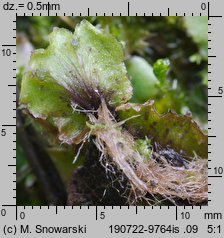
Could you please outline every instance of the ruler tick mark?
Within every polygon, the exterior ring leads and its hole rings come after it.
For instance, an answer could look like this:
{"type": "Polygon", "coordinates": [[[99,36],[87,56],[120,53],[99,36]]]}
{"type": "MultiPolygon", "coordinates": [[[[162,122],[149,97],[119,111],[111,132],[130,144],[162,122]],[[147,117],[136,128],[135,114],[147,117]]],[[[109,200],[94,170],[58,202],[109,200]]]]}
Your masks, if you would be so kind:
{"type": "Polygon", "coordinates": [[[208,178],[222,178],[222,175],[209,175],[208,178]]]}
{"type": "MultiPolygon", "coordinates": [[[[13,45],[7,44],[3,44],[2,47],[16,47],[16,45],[15,45],[11,44],[13,45]]],[[[16,30],[16,29],[15,28],[15,30],[16,30]]]]}
{"type": "Polygon", "coordinates": [[[130,13],[130,2],[128,2],[128,17],[130,13]]]}
{"type": "Polygon", "coordinates": [[[98,208],[99,207],[95,206],[96,212],[95,210],[96,216],[96,220],[98,220],[98,208]]]}
{"type": "Polygon", "coordinates": [[[4,127],[16,127],[16,125],[1,125],[4,127]]]}

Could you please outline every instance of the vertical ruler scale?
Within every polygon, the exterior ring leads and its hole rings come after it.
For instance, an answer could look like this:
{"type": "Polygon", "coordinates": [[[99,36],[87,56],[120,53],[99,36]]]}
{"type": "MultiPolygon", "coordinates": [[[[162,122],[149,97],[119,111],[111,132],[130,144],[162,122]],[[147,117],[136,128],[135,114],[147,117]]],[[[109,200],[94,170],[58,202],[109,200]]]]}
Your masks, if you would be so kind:
{"type": "Polygon", "coordinates": [[[209,190],[209,202],[215,201],[219,200],[221,202],[222,200],[220,196],[217,196],[216,189],[215,189],[218,184],[221,186],[223,179],[223,173],[224,163],[222,159],[222,150],[221,150],[224,139],[223,128],[223,123],[224,117],[223,112],[221,108],[223,108],[223,94],[224,86],[221,75],[222,71],[223,54],[219,53],[222,48],[222,43],[224,39],[224,35],[220,31],[223,24],[222,16],[214,14],[214,11],[211,3],[208,2],[207,6],[208,14],[208,132],[209,136],[208,151],[208,160],[209,164],[208,168],[209,172],[209,184],[208,182],[209,190]]]}
{"type": "Polygon", "coordinates": [[[2,24],[1,29],[1,56],[0,60],[1,64],[1,85],[0,89],[1,101],[1,128],[1,135],[0,139],[1,149],[1,167],[5,172],[4,178],[1,184],[1,188],[3,186],[4,190],[1,194],[2,202],[9,204],[16,204],[16,38],[16,19],[15,14],[10,14],[7,18],[7,24],[2,24]]]}
{"type": "Polygon", "coordinates": [[[224,106],[223,98],[224,84],[222,80],[222,72],[224,57],[222,53],[223,49],[224,36],[222,32],[224,21],[221,12],[222,8],[221,3],[201,1],[197,0],[192,2],[175,0],[165,1],[160,0],[156,1],[137,0],[123,1],[99,1],[56,1],[52,2],[30,1],[2,1],[0,7],[1,27],[1,50],[0,61],[1,69],[0,92],[0,129],[1,133],[0,138],[1,153],[0,168],[1,177],[0,182],[1,199],[0,204],[0,234],[8,236],[15,234],[19,237],[58,237],[72,237],[76,234],[85,237],[121,237],[150,237],[219,237],[223,237],[224,232],[223,219],[223,173],[224,163],[222,151],[224,136],[223,124],[224,120],[223,106],[224,106]],[[169,16],[208,16],[208,50],[209,54],[208,67],[208,95],[208,122],[209,144],[208,150],[209,156],[209,207],[94,207],[27,207],[16,206],[16,75],[16,15],[21,16],[98,16],[169,16]],[[73,227],[73,232],[58,235],[54,230],[54,226],[61,227],[73,227]],[[46,226],[45,232],[43,232],[43,226],[46,226]],[[158,223],[158,227],[151,226],[158,223]],[[119,230],[124,232],[115,232],[119,230]]]}

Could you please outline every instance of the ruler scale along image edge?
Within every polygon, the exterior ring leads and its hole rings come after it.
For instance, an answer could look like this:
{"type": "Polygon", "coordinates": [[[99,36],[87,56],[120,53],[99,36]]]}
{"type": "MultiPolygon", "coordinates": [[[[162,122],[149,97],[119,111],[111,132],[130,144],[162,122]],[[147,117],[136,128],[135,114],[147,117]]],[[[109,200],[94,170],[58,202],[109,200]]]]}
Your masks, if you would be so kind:
{"type": "MultiPolygon", "coordinates": [[[[221,204],[222,198],[215,195],[219,192],[221,194],[216,187],[220,189],[223,184],[222,172],[223,166],[220,155],[222,136],[216,123],[217,115],[223,116],[217,108],[222,108],[222,93],[219,95],[218,89],[222,90],[222,82],[219,82],[220,72],[220,63],[222,59],[219,49],[220,45],[219,40],[216,36],[215,32],[221,29],[223,19],[221,14],[216,15],[213,6],[213,2],[200,2],[194,7],[195,11],[190,12],[174,11],[171,5],[166,8],[162,11],[150,11],[149,13],[141,11],[134,11],[137,8],[135,0],[124,3],[124,10],[118,13],[96,12],[87,4],[81,8],[84,10],[76,13],[70,13],[64,10],[64,4],[58,4],[39,2],[39,10],[34,11],[27,9],[23,12],[27,5],[25,5],[15,3],[13,7],[9,2],[6,2],[5,8],[11,8],[12,11],[3,9],[3,2],[1,11],[10,13],[10,21],[9,26],[1,42],[2,50],[10,49],[12,56],[4,60],[6,75],[10,75],[14,80],[9,80],[5,83],[2,82],[1,88],[7,89],[6,98],[10,91],[10,100],[13,99],[1,120],[2,143],[5,151],[3,158],[8,157],[7,152],[13,158],[4,162],[4,171],[8,173],[5,178],[9,179],[7,187],[2,188],[4,196],[1,212],[1,216],[3,220],[11,214],[12,218],[21,221],[27,219],[25,215],[30,216],[34,210],[39,210],[37,214],[42,211],[53,215],[66,213],[68,210],[71,215],[76,211],[81,215],[90,212],[92,220],[102,220],[107,219],[107,215],[116,210],[119,214],[120,210],[126,213],[139,216],[148,210],[148,215],[156,211],[160,213],[159,208],[167,214],[171,213],[174,220],[179,221],[187,216],[185,210],[193,214],[202,212],[201,219],[222,219],[222,215],[223,205],[221,204]],[[16,141],[15,122],[16,101],[15,80],[16,65],[15,54],[15,46],[13,42],[15,42],[16,22],[16,16],[33,16],[55,16],[59,15],[68,16],[89,16],[93,15],[112,16],[177,16],[208,16],[208,112],[208,138],[209,136],[208,157],[209,172],[208,181],[208,196],[209,200],[208,207],[187,207],[174,207],[170,206],[166,207],[145,207],[147,206],[139,207],[106,207],[93,207],[89,206],[85,207],[67,207],[57,206],[53,207],[35,206],[29,207],[16,205],[16,167],[15,158],[16,150],[15,145],[16,141]],[[10,110],[13,111],[12,118],[8,116],[10,110]],[[216,207],[218,203],[222,208],[216,207]],[[210,206],[213,211],[210,212],[210,206]]],[[[220,228],[215,226],[206,229],[213,234],[220,234],[220,228]]],[[[28,8],[34,9],[35,3],[34,4],[28,8]]],[[[191,227],[193,234],[195,227],[191,227]]],[[[8,101],[5,98],[4,104],[8,101]]],[[[173,227],[173,234],[175,230],[173,227]]]]}

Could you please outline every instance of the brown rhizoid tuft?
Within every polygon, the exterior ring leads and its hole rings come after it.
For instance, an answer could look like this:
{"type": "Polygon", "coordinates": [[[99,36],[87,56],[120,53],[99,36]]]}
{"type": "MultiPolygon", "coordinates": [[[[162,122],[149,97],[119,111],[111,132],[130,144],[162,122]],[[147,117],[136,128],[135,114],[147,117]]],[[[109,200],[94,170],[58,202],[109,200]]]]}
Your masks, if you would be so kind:
{"type": "Polygon", "coordinates": [[[153,159],[145,158],[135,149],[133,136],[121,127],[122,123],[117,122],[108,109],[104,101],[102,103],[98,110],[97,115],[88,114],[91,124],[90,126],[92,135],[96,136],[96,144],[98,148],[104,156],[109,158],[108,163],[122,171],[129,181],[131,186],[130,194],[134,194],[134,200],[141,198],[146,199],[147,193],[154,197],[160,196],[171,201],[175,204],[175,199],[180,199],[187,200],[190,204],[207,203],[207,161],[195,158],[189,163],[187,168],[183,167],[178,167],[172,166],[161,154],[160,163],[153,159]],[[161,165],[161,159],[163,163],[161,165]]]}

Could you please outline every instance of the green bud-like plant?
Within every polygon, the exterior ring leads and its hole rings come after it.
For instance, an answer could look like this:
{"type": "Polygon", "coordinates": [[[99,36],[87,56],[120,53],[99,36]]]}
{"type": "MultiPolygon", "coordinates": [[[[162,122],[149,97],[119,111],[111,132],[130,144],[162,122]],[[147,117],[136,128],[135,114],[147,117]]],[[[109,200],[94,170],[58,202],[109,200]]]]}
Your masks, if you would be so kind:
{"type": "MultiPolygon", "coordinates": [[[[87,136],[94,135],[97,147],[108,159],[108,163],[120,169],[129,181],[131,190],[135,195],[145,197],[147,193],[154,195],[161,195],[172,201],[174,197],[186,199],[193,203],[206,201],[207,197],[207,175],[205,171],[206,160],[198,159],[192,161],[193,155],[206,159],[206,150],[207,136],[203,134],[192,118],[175,114],[161,115],[155,112],[151,102],[142,105],[128,103],[132,96],[132,86],[125,67],[123,49],[121,43],[111,35],[96,28],[84,19],[76,28],[74,34],[64,29],[55,28],[49,37],[49,46],[45,49],[40,49],[33,52],[30,61],[31,70],[24,75],[21,86],[20,103],[21,107],[36,118],[52,121],[59,131],[59,138],[63,143],[76,144],[86,141],[87,136]],[[162,166],[150,157],[153,152],[149,147],[150,141],[155,141],[159,144],[165,146],[172,146],[175,150],[189,158],[189,164],[187,171],[178,169],[164,161],[162,166]],[[189,181],[189,173],[195,174],[194,181],[189,181]]],[[[156,77],[152,81],[148,81],[147,86],[149,90],[155,91],[156,77]]],[[[131,59],[130,63],[133,75],[139,73],[131,59]]],[[[143,67],[151,70],[147,73],[152,74],[152,68],[148,67],[146,62],[140,62],[143,67]]],[[[135,77],[140,79],[145,75],[140,74],[135,77]]],[[[149,93],[146,97],[153,95],[149,93]]]]}

